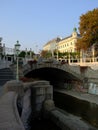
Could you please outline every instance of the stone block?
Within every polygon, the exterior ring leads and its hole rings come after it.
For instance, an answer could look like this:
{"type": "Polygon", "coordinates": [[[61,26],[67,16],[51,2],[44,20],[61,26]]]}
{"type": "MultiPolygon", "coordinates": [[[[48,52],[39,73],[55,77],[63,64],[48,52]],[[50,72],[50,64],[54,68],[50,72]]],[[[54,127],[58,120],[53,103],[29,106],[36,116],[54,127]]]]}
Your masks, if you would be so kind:
{"type": "Polygon", "coordinates": [[[44,86],[42,87],[43,86],[39,86],[39,88],[36,88],[36,95],[44,95],[45,94],[45,90],[44,86]]]}
{"type": "Polygon", "coordinates": [[[53,86],[49,85],[48,87],[47,85],[46,92],[48,94],[53,94],[53,86]]]}
{"type": "Polygon", "coordinates": [[[53,94],[46,94],[46,100],[50,100],[48,99],[53,100],[53,94]]]}
{"type": "Polygon", "coordinates": [[[38,103],[37,105],[36,103],[36,111],[41,111],[42,107],[42,103],[38,103]]]}
{"type": "Polygon", "coordinates": [[[18,93],[19,96],[23,96],[24,94],[24,90],[23,83],[20,81],[13,80],[6,82],[6,84],[4,86],[4,93],[6,93],[10,91],[14,91],[14,92],[18,93]]]}
{"type": "Polygon", "coordinates": [[[98,95],[98,86],[96,86],[96,95],[98,95]]]}
{"type": "Polygon", "coordinates": [[[39,95],[41,96],[36,96],[35,102],[36,104],[41,103],[45,100],[45,95],[39,95]]]}
{"type": "Polygon", "coordinates": [[[96,94],[96,84],[92,83],[89,83],[89,86],[88,93],[92,94],[96,94]]]}

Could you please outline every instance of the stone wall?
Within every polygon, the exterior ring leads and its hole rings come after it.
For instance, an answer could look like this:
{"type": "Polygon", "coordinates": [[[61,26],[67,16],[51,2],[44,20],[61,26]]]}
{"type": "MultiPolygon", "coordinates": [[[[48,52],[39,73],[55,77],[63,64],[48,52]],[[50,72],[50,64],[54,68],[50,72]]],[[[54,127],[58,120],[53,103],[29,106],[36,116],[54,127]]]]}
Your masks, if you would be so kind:
{"type": "Polygon", "coordinates": [[[57,109],[50,111],[49,115],[50,113],[50,116],[49,116],[52,121],[59,127],[63,130],[97,130],[97,129],[88,124],[81,120],[81,118],[79,117],[74,116],[65,112],[63,112],[57,109]]]}

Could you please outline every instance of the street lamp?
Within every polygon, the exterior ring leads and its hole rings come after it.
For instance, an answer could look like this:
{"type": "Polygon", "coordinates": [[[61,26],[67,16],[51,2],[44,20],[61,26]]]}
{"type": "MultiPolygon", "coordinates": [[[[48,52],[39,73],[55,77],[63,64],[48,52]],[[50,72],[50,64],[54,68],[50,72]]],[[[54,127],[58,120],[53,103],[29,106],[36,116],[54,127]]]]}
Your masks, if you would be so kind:
{"type": "Polygon", "coordinates": [[[18,57],[19,53],[20,49],[19,51],[21,45],[20,45],[18,40],[16,41],[17,43],[15,45],[15,52],[17,57],[17,61],[16,74],[16,78],[17,82],[19,80],[19,76],[18,63],[18,57]]]}

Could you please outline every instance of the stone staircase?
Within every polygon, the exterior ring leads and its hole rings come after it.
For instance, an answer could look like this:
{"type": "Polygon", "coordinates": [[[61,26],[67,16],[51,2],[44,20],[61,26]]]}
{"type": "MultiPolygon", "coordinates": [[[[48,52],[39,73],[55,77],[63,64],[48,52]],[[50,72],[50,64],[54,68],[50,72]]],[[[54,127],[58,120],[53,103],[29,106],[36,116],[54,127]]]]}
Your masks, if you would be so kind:
{"type": "Polygon", "coordinates": [[[11,69],[9,68],[2,68],[4,69],[0,69],[0,86],[4,85],[7,81],[15,79],[15,77],[11,69]]]}

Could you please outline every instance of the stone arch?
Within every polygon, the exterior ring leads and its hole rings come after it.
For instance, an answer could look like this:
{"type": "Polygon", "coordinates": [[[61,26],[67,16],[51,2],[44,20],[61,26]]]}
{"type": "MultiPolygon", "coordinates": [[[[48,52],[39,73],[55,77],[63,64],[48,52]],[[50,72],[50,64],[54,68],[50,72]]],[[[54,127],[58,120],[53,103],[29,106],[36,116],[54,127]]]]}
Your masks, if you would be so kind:
{"type": "Polygon", "coordinates": [[[82,79],[81,75],[78,74],[74,72],[70,69],[69,65],[62,65],[48,64],[44,64],[38,65],[40,64],[34,64],[32,67],[28,65],[24,67],[26,68],[24,72],[24,76],[29,77],[37,78],[37,76],[38,76],[40,80],[46,80],[51,81],[49,82],[53,84],[51,85],[55,84],[57,87],[57,84],[60,84],[58,85],[63,86],[65,81],[70,82],[70,80],[77,80],[81,82],[82,80],[82,79]]]}

